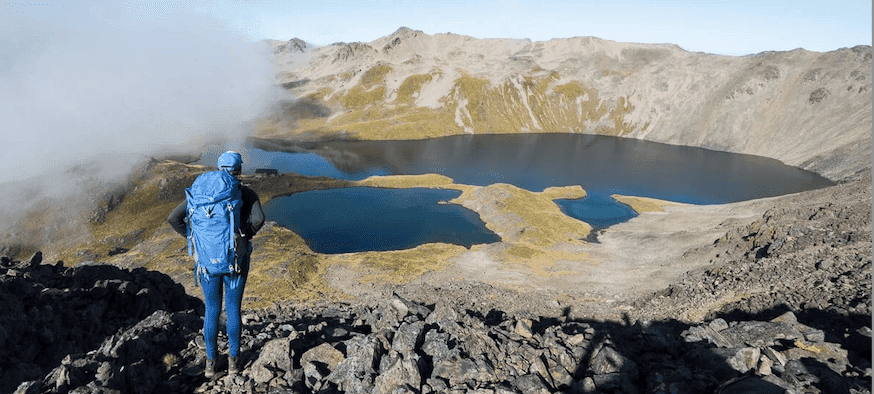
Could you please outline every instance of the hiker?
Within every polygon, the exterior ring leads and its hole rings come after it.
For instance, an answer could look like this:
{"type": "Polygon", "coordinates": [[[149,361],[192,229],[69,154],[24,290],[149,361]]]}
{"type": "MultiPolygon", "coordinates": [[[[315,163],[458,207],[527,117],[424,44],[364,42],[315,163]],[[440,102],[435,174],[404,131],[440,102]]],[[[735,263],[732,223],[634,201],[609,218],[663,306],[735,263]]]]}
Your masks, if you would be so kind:
{"type": "Polygon", "coordinates": [[[239,353],[242,324],[241,317],[241,304],[252,250],[251,239],[263,225],[265,218],[257,193],[248,187],[240,184],[237,178],[241,173],[242,159],[240,153],[229,151],[222,154],[218,160],[219,170],[202,174],[186,191],[187,198],[172,211],[167,220],[176,232],[189,238],[189,254],[193,253],[195,261],[195,286],[200,285],[203,290],[205,309],[203,333],[206,346],[207,360],[204,374],[208,378],[214,377],[217,354],[217,334],[224,290],[229,346],[228,372],[231,376],[238,372],[237,357],[239,353]],[[228,198],[217,210],[221,214],[214,214],[210,203],[219,197],[207,195],[223,188],[228,198]],[[233,231],[233,236],[223,227],[233,231]],[[206,215],[202,219],[196,215],[206,215]]]}

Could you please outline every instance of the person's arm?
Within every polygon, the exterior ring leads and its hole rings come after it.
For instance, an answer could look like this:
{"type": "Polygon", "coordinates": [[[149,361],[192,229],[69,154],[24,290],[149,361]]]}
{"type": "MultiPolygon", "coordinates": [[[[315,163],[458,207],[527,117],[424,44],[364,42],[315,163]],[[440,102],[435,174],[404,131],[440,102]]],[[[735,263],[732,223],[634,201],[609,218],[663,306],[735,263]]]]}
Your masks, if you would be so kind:
{"type": "Polygon", "coordinates": [[[170,214],[167,219],[168,222],[173,229],[178,233],[183,236],[187,237],[187,225],[186,221],[187,207],[187,201],[182,201],[170,214]]]}
{"type": "Polygon", "coordinates": [[[248,212],[248,217],[245,221],[249,224],[245,230],[244,228],[244,235],[250,239],[262,228],[266,218],[261,205],[260,200],[256,192],[248,187],[244,187],[243,192],[244,207],[249,207],[248,212]]]}
{"type": "Polygon", "coordinates": [[[261,206],[260,201],[257,197],[253,204],[252,210],[249,219],[252,237],[257,233],[264,224],[265,220],[265,216],[261,206]]]}

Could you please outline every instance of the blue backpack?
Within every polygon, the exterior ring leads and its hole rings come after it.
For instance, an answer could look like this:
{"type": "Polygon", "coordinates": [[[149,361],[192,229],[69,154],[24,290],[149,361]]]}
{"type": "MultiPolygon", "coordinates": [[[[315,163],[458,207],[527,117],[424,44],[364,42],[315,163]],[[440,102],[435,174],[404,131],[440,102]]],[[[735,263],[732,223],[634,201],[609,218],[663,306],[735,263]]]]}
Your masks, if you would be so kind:
{"type": "Polygon", "coordinates": [[[187,207],[188,241],[189,255],[195,255],[195,284],[199,284],[201,275],[214,275],[240,272],[236,248],[235,235],[240,233],[240,214],[242,203],[242,193],[239,181],[227,171],[219,170],[201,174],[186,191],[187,207]]]}

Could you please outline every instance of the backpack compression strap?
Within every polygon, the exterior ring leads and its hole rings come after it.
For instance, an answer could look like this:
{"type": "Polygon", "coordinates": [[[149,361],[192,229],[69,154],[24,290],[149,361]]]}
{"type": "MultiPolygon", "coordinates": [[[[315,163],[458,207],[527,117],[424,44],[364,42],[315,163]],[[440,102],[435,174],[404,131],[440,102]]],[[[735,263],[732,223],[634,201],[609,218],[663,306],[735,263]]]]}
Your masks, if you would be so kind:
{"type": "Polygon", "coordinates": [[[187,237],[188,249],[188,253],[190,257],[192,254],[192,235],[191,218],[196,208],[190,207],[186,216],[187,237]]]}
{"type": "MultiPolygon", "coordinates": [[[[239,259],[238,252],[236,248],[237,244],[236,239],[237,233],[236,235],[235,229],[237,229],[237,224],[235,221],[234,208],[232,203],[228,203],[228,214],[230,217],[230,237],[233,254],[232,259],[233,263],[231,267],[231,272],[236,275],[240,274],[241,270],[239,264],[239,259]]],[[[242,230],[240,227],[239,231],[242,238],[242,230]]]]}
{"type": "MultiPolygon", "coordinates": [[[[196,209],[193,207],[188,209],[188,213],[186,217],[187,227],[187,233],[188,253],[190,257],[193,253],[192,231],[191,222],[191,217],[196,209]]],[[[194,267],[194,282],[195,288],[200,287],[200,280],[203,268],[200,265],[195,256],[194,267]]]]}

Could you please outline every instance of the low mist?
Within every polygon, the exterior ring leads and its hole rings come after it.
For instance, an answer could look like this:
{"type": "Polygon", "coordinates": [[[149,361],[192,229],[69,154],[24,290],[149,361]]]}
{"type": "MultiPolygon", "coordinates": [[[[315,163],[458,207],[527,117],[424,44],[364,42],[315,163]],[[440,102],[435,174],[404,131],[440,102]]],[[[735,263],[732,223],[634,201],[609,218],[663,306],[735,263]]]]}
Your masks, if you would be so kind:
{"type": "MultiPolygon", "coordinates": [[[[179,6],[144,2],[118,6],[88,5],[15,4],[0,11],[0,122],[3,137],[0,164],[0,187],[5,195],[0,210],[0,231],[9,230],[28,209],[41,209],[45,203],[65,213],[95,202],[94,198],[126,181],[132,170],[152,157],[201,152],[208,146],[234,147],[251,134],[253,121],[267,114],[274,104],[288,97],[275,85],[269,45],[242,36],[206,16],[184,10],[179,6]]],[[[49,230],[59,223],[42,226],[49,230]]]]}

